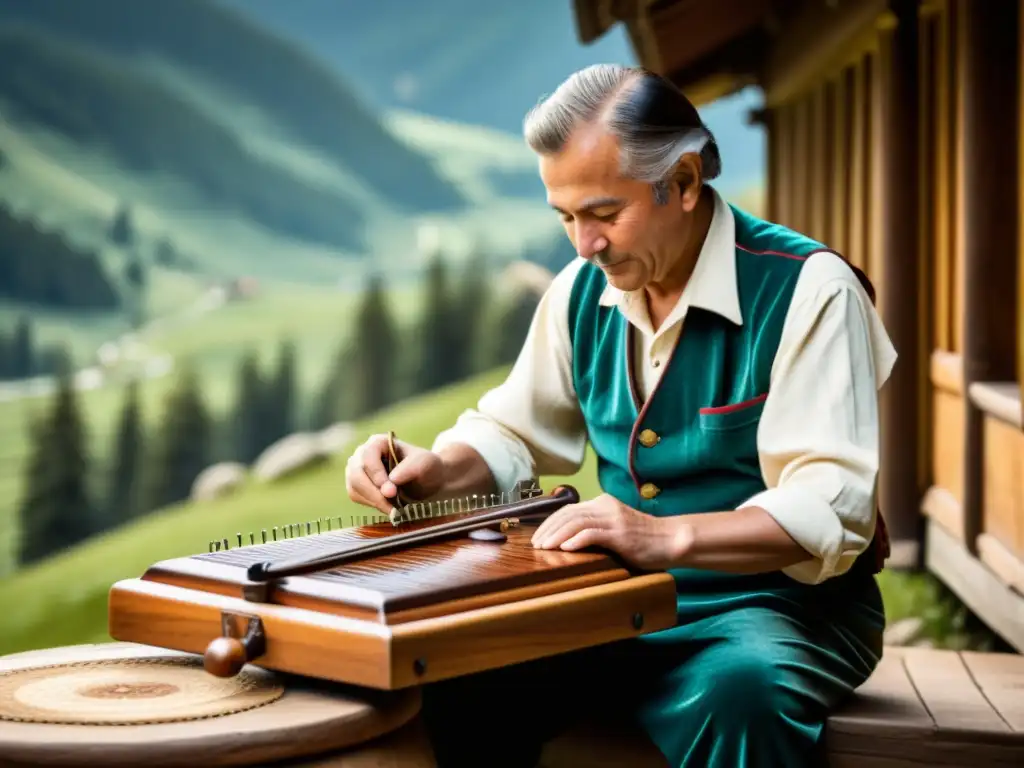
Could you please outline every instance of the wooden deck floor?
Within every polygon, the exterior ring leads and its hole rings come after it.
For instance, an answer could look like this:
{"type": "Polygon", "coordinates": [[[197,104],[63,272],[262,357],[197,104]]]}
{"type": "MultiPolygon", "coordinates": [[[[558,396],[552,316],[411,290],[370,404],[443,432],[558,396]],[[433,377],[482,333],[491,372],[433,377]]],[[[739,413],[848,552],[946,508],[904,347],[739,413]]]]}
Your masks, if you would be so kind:
{"type": "MultiPolygon", "coordinates": [[[[825,734],[830,768],[916,768],[958,766],[971,768],[1024,767],[1024,656],[1015,654],[991,654],[911,648],[887,648],[878,670],[830,720],[825,734]]],[[[663,759],[642,734],[601,723],[569,733],[548,746],[542,768],[601,768],[630,764],[643,768],[666,768],[663,759]]]]}

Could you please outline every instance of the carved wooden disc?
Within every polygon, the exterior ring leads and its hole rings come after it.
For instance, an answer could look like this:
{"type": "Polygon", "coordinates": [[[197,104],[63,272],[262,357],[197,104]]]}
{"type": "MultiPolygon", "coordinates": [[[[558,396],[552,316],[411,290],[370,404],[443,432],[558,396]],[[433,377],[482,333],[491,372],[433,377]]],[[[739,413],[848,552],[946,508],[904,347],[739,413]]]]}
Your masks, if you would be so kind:
{"type": "Polygon", "coordinates": [[[204,671],[201,657],[177,658],[121,658],[73,662],[57,665],[32,667],[0,672],[0,720],[41,723],[95,725],[131,725],[195,720],[232,714],[268,704],[284,695],[284,685],[268,671],[251,667],[230,679],[217,678],[204,671]]]}
{"type": "Polygon", "coordinates": [[[0,658],[0,765],[103,766],[260,766],[360,749],[360,745],[399,730],[418,716],[420,702],[419,690],[375,691],[295,677],[246,666],[237,678],[219,679],[205,673],[201,657],[126,642],[53,648],[0,658]]]}

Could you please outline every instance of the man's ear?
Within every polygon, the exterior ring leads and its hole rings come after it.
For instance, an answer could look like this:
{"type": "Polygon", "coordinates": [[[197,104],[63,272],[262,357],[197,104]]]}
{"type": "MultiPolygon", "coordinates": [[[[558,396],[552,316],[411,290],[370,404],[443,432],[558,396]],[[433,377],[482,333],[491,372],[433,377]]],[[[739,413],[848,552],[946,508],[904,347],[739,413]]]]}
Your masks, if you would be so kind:
{"type": "Polygon", "coordinates": [[[702,162],[698,153],[687,153],[679,159],[671,182],[679,188],[682,207],[687,212],[691,212],[696,205],[699,198],[702,184],[702,162]]]}

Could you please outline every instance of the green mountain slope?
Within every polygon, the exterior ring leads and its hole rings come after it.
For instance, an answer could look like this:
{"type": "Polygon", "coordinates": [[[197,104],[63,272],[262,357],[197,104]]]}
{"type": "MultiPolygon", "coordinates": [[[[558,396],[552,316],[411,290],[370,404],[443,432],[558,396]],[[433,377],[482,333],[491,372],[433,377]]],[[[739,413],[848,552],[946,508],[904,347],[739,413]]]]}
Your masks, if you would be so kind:
{"type": "Polygon", "coordinates": [[[334,73],[296,46],[247,20],[244,16],[207,0],[180,0],[150,3],[133,0],[89,0],[87,13],[78,0],[0,0],[0,19],[5,24],[21,23],[32,25],[57,39],[66,38],[121,58],[125,69],[156,59],[169,62],[199,76],[274,117],[296,141],[312,146],[354,173],[373,190],[406,211],[445,211],[459,208],[464,203],[457,190],[440,177],[430,164],[382,129],[374,114],[355,98],[350,88],[334,73]]]}
{"type": "Polygon", "coordinates": [[[360,225],[363,217],[351,201],[331,190],[318,189],[248,152],[235,136],[158,83],[102,52],[47,37],[43,31],[29,27],[0,27],[0,98],[13,107],[16,123],[42,125],[88,148],[108,152],[129,172],[144,175],[168,174],[189,183],[199,194],[196,202],[203,207],[232,210],[287,236],[350,250],[363,249],[360,225]]]}
{"type": "MultiPolygon", "coordinates": [[[[57,644],[104,640],[106,633],[106,595],[111,584],[118,579],[136,577],[157,560],[203,552],[212,538],[234,537],[236,533],[331,516],[363,514],[365,510],[347,500],[344,483],[345,450],[330,463],[276,484],[250,486],[235,496],[213,502],[180,505],[154,512],[137,522],[87,542],[56,557],[20,571],[0,583],[0,604],[5,606],[4,626],[0,636],[0,654],[57,644]],[[58,623],[52,620],[57,614],[63,617],[58,623]]],[[[396,429],[403,439],[426,445],[487,389],[500,381],[507,371],[498,370],[450,388],[404,402],[356,426],[356,440],[381,429],[396,429]]]]}
{"type": "MultiPolygon", "coordinates": [[[[154,561],[206,551],[209,540],[286,524],[342,516],[349,524],[366,509],[348,502],[344,484],[344,465],[348,455],[348,448],[329,463],[273,485],[252,485],[233,497],[213,502],[173,506],[28,568],[0,582],[0,604],[5,607],[0,643],[0,654],[68,644],[110,641],[107,632],[107,597],[110,586],[119,579],[139,577],[154,561]]],[[[482,393],[502,380],[507,371],[502,369],[403,403],[357,425],[355,442],[375,432],[394,428],[403,439],[428,446],[436,434],[451,424],[465,407],[473,405],[482,393]]],[[[961,639],[935,581],[923,576],[884,572],[880,578],[890,621],[910,615],[927,615],[927,632],[939,642],[960,643],[961,639]]],[[[585,499],[599,494],[592,452],[576,476],[545,478],[541,484],[548,489],[561,482],[573,482],[585,499]]]]}

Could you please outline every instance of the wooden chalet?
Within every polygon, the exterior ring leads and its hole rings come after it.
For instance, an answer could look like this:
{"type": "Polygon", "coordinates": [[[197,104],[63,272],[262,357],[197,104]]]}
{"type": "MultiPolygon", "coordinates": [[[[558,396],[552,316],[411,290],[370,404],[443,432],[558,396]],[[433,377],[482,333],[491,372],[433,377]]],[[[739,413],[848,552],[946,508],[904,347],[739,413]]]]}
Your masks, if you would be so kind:
{"type": "MultiPolygon", "coordinates": [[[[699,107],[753,85],[763,93],[763,104],[750,118],[763,127],[767,145],[766,215],[829,244],[867,272],[877,288],[880,311],[901,356],[884,394],[880,504],[894,542],[889,567],[929,569],[1018,652],[1024,652],[1024,427],[1020,392],[1024,374],[1024,116],[1024,19],[1020,0],[574,0],[579,37],[585,44],[623,23],[641,64],[674,80],[699,107]]],[[[874,674],[829,721],[825,737],[830,767],[1019,766],[1024,752],[1024,658],[1018,653],[973,653],[921,648],[888,648],[874,674]]],[[[581,729],[554,742],[546,755],[545,768],[585,765],[664,765],[645,739],[609,723],[581,729]]]]}
{"type": "Polygon", "coordinates": [[[926,565],[990,627],[1019,650],[1024,650],[1024,449],[1020,384],[1024,375],[1024,234],[1022,230],[1024,154],[1022,13],[1019,0],[575,0],[578,31],[583,42],[596,40],[614,24],[624,23],[641,64],[670,78],[700,106],[752,85],[763,92],[763,107],[750,117],[763,126],[767,144],[767,216],[828,243],[867,272],[879,292],[878,304],[901,358],[884,395],[881,505],[894,541],[892,567],[926,565]]]}

